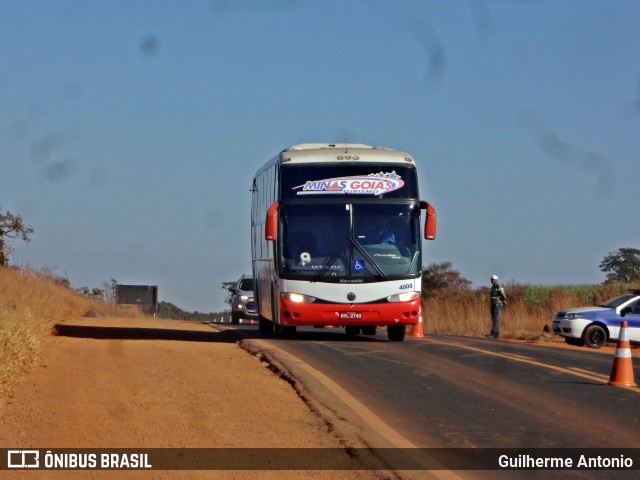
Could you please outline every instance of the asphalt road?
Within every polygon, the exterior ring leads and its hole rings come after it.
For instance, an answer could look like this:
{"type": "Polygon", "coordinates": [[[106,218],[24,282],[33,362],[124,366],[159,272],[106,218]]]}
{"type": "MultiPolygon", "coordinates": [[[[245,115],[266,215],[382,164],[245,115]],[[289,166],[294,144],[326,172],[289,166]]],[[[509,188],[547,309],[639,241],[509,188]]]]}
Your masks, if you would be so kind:
{"type": "MultiPolygon", "coordinates": [[[[293,339],[270,338],[257,341],[260,348],[284,357],[284,362],[304,364],[306,369],[329,379],[325,384],[339,387],[373,418],[381,421],[404,445],[433,448],[554,448],[630,449],[640,447],[640,388],[620,388],[607,385],[612,365],[612,356],[584,348],[561,348],[538,344],[470,338],[430,336],[424,339],[408,339],[401,343],[388,342],[383,332],[373,337],[347,337],[342,329],[303,330],[293,339]]],[[[584,477],[584,472],[576,478],[635,478],[630,472],[617,472],[617,476],[608,476],[611,472],[591,473],[584,477]]],[[[247,338],[260,338],[252,326],[233,326],[247,338]]],[[[634,360],[635,378],[640,382],[640,360],[634,360]]]]}

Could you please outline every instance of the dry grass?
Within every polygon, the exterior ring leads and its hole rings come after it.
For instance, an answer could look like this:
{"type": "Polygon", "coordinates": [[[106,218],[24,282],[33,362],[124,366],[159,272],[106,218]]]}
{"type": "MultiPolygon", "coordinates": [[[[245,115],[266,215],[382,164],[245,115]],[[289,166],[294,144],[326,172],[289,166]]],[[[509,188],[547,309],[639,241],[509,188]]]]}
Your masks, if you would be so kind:
{"type": "MultiPolygon", "coordinates": [[[[52,275],[43,272],[19,270],[0,266],[0,398],[4,397],[12,385],[33,366],[47,340],[51,335],[54,324],[66,318],[84,315],[89,309],[106,316],[118,316],[118,308],[113,304],[108,304],[99,299],[86,297],[56,282],[52,275]]],[[[127,317],[132,313],[128,310],[127,317]]]]}
{"type": "MultiPolygon", "coordinates": [[[[500,318],[501,328],[501,337],[528,340],[554,339],[551,329],[551,321],[559,310],[581,306],[597,305],[610,298],[627,292],[633,286],[622,284],[600,285],[554,286],[550,287],[535,285],[507,284],[505,288],[509,301],[500,318]]],[[[491,319],[488,298],[489,289],[484,287],[473,291],[448,291],[426,299],[423,303],[425,333],[464,336],[483,336],[491,330],[491,319]]],[[[561,337],[555,337],[559,342],[561,337]]]]}

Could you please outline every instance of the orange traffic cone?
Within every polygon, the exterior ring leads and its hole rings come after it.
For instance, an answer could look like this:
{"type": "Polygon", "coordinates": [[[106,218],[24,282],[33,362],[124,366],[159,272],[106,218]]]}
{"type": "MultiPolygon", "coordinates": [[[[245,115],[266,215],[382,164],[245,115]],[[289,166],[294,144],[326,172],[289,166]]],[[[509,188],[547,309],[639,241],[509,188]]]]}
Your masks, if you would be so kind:
{"type": "Polygon", "coordinates": [[[417,324],[413,325],[412,326],[409,336],[415,338],[423,338],[424,336],[423,322],[422,315],[419,315],[419,321],[417,324]]]}
{"type": "Polygon", "coordinates": [[[613,364],[609,382],[608,385],[619,386],[636,387],[637,385],[634,380],[634,376],[628,330],[628,322],[623,319],[621,325],[615,352],[613,364]]]}

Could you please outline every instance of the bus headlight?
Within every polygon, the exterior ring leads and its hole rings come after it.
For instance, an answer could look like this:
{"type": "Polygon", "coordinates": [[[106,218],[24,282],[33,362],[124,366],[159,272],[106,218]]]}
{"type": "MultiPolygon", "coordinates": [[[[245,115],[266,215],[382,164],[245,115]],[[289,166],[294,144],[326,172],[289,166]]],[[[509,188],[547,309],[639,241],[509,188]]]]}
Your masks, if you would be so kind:
{"type": "Polygon", "coordinates": [[[387,297],[387,300],[392,303],[412,301],[420,297],[420,292],[402,292],[404,293],[399,293],[387,297]]]}
{"type": "Polygon", "coordinates": [[[249,299],[250,298],[246,295],[242,295],[241,297],[240,295],[240,299],[245,301],[249,299]]]}
{"type": "Polygon", "coordinates": [[[296,303],[312,303],[316,300],[314,297],[307,295],[297,293],[287,292],[280,293],[283,300],[290,301],[296,303]]]}

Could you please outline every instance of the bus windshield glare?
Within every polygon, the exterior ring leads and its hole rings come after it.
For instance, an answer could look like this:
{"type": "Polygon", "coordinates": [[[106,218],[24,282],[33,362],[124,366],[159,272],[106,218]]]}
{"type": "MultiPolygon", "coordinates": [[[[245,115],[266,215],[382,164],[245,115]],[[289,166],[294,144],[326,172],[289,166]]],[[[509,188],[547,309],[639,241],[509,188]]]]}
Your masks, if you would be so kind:
{"type": "Polygon", "coordinates": [[[419,205],[360,201],[354,200],[350,202],[330,203],[297,202],[282,204],[280,214],[280,272],[283,278],[313,280],[332,282],[369,282],[384,279],[395,279],[419,276],[421,266],[420,249],[420,212],[419,205]]]}

